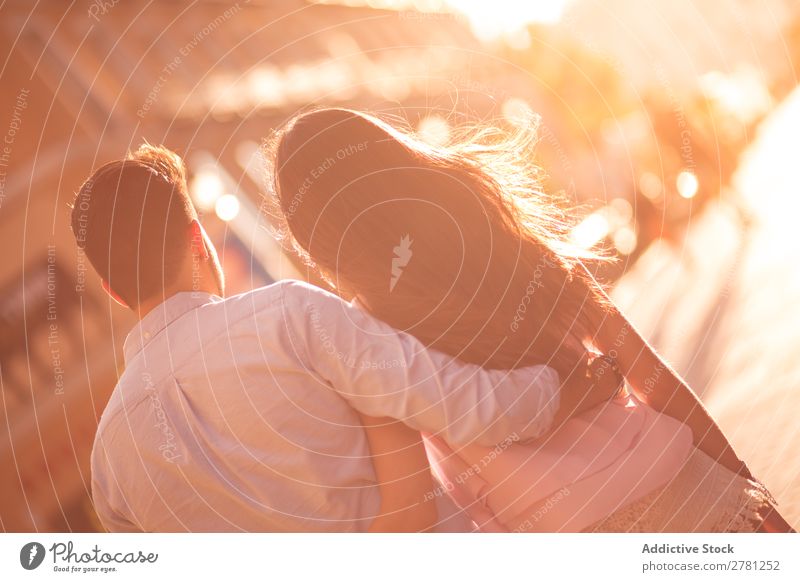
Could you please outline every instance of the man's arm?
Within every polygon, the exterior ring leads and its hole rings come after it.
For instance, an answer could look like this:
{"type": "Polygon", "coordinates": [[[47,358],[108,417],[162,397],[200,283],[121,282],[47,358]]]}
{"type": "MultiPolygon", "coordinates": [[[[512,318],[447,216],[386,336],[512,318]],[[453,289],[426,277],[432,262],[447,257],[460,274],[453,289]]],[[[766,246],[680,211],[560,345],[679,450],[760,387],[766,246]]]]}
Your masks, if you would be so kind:
{"type": "MultiPolygon", "coordinates": [[[[549,430],[561,402],[558,373],[545,365],[513,370],[487,370],[475,365],[463,363],[448,355],[427,348],[413,336],[397,331],[358,308],[323,290],[300,282],[283,283],[285,316],[295,341],[305,353],[307,366],[344,397],[358,411],[368,416],[394,418],[417,430],[436,434],[452,444],[472,443],[493,446],[514,434],[520,441],[535,438],[549,430]]],[[[577,385],[575,390],[582,402],[585,386],[577,385]]]]}

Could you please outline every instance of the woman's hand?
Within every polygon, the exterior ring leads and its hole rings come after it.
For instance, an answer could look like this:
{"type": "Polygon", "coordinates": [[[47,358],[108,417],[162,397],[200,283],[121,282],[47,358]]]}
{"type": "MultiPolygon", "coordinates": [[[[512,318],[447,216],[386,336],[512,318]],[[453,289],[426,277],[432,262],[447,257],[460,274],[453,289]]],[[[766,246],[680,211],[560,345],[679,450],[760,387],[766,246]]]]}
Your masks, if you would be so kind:
{"type": "Polygon", "coordinates": [[[565,379],[560,390],[560,405],[554,421],[554,426],[558,426],[568,419],[612,400],[624,393],[624,378],[616,371],[612,367],[608,361],[599,357],[592,357],[588,352],[584,364],[575,369],[572,374],[565,379]]]}

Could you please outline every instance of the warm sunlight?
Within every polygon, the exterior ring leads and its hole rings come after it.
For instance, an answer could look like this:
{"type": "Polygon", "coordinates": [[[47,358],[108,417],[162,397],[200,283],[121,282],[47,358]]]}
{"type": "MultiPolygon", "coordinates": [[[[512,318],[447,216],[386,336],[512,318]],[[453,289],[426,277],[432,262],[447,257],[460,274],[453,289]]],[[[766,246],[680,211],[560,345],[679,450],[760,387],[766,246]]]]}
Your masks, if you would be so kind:
{"type": "Polygon", "coordinates": [[[490,2],[483,0],[446,0],[448,4],[455,10],[464,14],[469,20],[472,28],[477,36],[483,40],[492,40],[504,37],[512,37],[526,26],[532,23],[553,24],[558,23],[571,0],[535,0],[531,1],[517,0],[497,0],[490,2]]]}
{"type": "Polygon", "coordinates": [[[482,41],[489,41],[514,39],[518,33],[523,32],[526,26],[533,23],[555,24],[560,21],[567,7],[574,0],[497,0],[493,1],[477,0],[317,0],[322,4],[343,4],[353,6],[367,5],[373,8],[403,11],[418,11],[423,14],[445,14],[452,11],[463,15],[468,21],[475,35],[482,41]]]}
{"type": "Polygon", "coordinates": [[[735,569],[767,580],[797,569],[800,538],[722,535],[800,530],[800,236],[800,0],[73,0],[69,2],[0,0],[0,412],[0,579],[115,572],[115,581],[205,576],[235,580],[260,577],[339,581],[540,578],[710,580],[735,569]]]}

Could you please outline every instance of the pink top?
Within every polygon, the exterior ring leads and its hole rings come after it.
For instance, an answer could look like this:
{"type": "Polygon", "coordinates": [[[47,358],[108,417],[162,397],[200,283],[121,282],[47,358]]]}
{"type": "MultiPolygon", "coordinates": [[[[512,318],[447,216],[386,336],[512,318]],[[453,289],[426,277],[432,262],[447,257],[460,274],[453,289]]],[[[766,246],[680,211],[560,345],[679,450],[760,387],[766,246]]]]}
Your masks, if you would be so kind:
{"type": "Polygon", "coordinates": [[[439,437],[425,433],[425,443],[434,473],[453,500],[470,515],[480,531],[577,532],[667,483],[680,470],[692,447],[692,433],[689,427],[670,417],[657,412],[631,395],[626,395],[570,419],[543,437],[531,443],[523,443],[512,437],[492,448],[476,445],[466,445],[453,450],[439,437]]]}

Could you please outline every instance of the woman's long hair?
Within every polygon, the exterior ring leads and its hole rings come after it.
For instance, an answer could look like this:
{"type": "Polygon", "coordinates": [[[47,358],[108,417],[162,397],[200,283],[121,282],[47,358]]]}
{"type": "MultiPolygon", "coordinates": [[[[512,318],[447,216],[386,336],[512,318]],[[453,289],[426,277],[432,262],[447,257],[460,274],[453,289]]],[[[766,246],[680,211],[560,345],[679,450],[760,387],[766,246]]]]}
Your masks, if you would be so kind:
{"type": "Polygon", "coordinates": [[[445,146],[429,146],[410,133],[367,113],[337,108],[312,111],[296,116],[274,135],[268,150],[276,219],[281,221],[285,241],[344,298],[356,296],[374,316],[419,338],[425,345],[491,369],[547,363],[566,378],[585,357],[583,344],[592,334],[586,311],[604,307],[602,294],[579,262],[600,258],[566,244],[571,223],[563,206],[540,189],[540,170],[530,161],[536,131],[522,130],[510,135],[493,128],[480,129],[445,146]]]}

